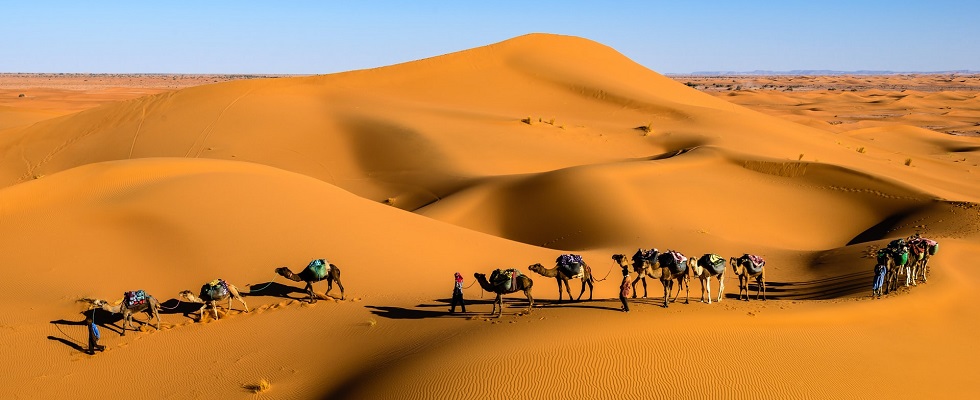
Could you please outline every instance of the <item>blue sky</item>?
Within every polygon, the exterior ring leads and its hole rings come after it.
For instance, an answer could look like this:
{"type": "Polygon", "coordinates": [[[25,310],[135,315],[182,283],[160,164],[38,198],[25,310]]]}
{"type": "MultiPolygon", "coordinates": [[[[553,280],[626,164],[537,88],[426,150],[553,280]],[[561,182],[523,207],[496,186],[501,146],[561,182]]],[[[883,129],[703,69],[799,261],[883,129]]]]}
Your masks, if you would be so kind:
{"type": "Polygon", "coordinates": [[[48,1],[0,0],[0,72],[193,73],[316,74],[377,67],[424,58],[494,43],[534,31],[579,36],[608,45],[650,69],[663,73],[805,69],[922,71],[980,69],[980,1],[680,1],[187,1],[48,1]]]}

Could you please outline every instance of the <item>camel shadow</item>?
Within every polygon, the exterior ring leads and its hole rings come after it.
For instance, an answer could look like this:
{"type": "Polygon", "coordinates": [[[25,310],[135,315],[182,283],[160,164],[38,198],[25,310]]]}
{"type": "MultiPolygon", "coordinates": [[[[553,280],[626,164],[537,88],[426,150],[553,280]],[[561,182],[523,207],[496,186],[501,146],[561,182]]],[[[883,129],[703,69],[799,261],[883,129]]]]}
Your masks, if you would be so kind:
{"type": "Polygon", "coordinates": [[[458,312],[454,314],[449,313],[445,305],[439,305],[441,311],[429,310],[424,310],[416,308],[408,308],[388,306],[366,306],[372,314],[388,319],[404,320],[408,319],[411,320],[440,318],[463,318],[475,314],[471,312],[467,313],[458,312]]]}
{"type": "Polygon", "coordinates": [[[266,282],[248,285],[249,290],[247,292],[243,291],[239,292],[243,297],[262,296],[268,296],[284,298],[295,300],[304,300],[308,298],[307,292],[301,288],[282,284],[270,281],[271,282],[266,282]],[[301,294],[299,297],[289,296],[295,293],[301,294]]]}
{"type": "MultiPolygon", "coordinates": [[[[180,314],[185,317],[189,318],[191,314],[197,312],[203,304],[184,301],[174,298],[172,298],[160,304],[160,314],[163,315],[180,314]]],[[[138,321],[135,317],[133,321],[138,321]]]]}
{"type": "MultiPolygon", "coordinates": [[[[485,312],[477,312],[473,310],[472,306],[492,306],[495,300],[493,298],[473,300],[469,299],[465,300],[466,306],[469,310],[465,313],[461,312],[459,306],[456,313],[450,313],[449,308],[452,300],[448,298],[434,300],[439,303],[429,304],[419,304],[413,308],[409,308],[388,306],[366,306],[373,314],[383,318],[392,319],[419,319],[442,318],[465,318],[476,317],[489,313],[485,312]]],[[[517,298],[509,299],[504,298],[503,303],[504,307],[516,309],[524,309],[527,303],[526,299],[517,298]]]]}
{"type": "MultiPolygon", "coordinates": [[[[848,297],[863,293],[870,293],[873,279],[873,271],[863,271],[853,273],[806,281],[788,282],[766,282],[766,298],[776,300],[827,300],[848,297]]],[[[753,300],[758,286],[753,282],[747,285],[753,300]]],[[[726,298],[737,298],[737,293],[726,293],[726,298]]]]}

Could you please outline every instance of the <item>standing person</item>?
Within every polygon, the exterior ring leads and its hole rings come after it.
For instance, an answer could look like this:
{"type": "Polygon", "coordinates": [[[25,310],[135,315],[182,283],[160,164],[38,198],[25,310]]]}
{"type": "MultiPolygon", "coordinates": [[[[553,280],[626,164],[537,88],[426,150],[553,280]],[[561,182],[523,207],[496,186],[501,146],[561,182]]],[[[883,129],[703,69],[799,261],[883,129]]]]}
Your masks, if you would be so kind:
{"type": "Polygon", "coordinates": [[[622,266],[623,280],[621,284],[620,299],[623,305],[622,310],[624,312],[630,312],[628,305],[627,300],[632,294],[632,289],[629,270],[627,266],[622,266]]]}
{"type": "Polygon", "coordinates": [[[872,295],[873,299],[874,297],[881,298],[882,292],[882,288],[887,269],[888,268],[884,265],[880,263],[875,266],[874,271],[873,293],[872,295]]]}
{"type": "Polygon", "coordinates": [[[461,308],[461,312],[466,313],[462,290],[463,290],[463,277],[459,272],[455,272],[455,280],[451,303],[450,313],[455,313],[455,309],[458,304],[461,308]]]}
{"type": "Polygon", "coordinates": [[[98,342],[100,338],[100,333],[98,328],[94,321],[94,316],[95,310],[93,309],[90,314],[86,316],[86,322],[89,334],[89,345],[87,353],[94,356],[96,350],[101,352],[105,350],[105,345],[99,345],[98,342]]]}

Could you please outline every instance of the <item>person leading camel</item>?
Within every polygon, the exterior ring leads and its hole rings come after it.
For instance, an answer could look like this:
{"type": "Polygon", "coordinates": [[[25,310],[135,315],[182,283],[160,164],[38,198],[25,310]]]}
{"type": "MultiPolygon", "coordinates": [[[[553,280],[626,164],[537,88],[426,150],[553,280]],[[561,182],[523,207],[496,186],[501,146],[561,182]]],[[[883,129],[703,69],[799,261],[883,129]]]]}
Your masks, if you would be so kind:
{"type": "Polygon", "coordinates": [[[457,304],[461,307],[461,312],[466,313],[465,302],[464,302],[462,290],[463,290],[463,279],[462,275],[457,271],[454,276],[454,285],[451,303],[450,313],[455,313],[455,311],[457,304]]]}
{"type": "Polygon", "coordinates": [[[86,324],[88,329],[89,337],[89,344],[87,354],[94,355],[96,350],[100,352],[105,351],[105,346],[98,343],[100,339],[100,332],[97,326],[94,321],[94,316],[95,310],[93,309],[86,317],[86,324]]]}
{"type": "Polygon", "coordinates": [[[874,274],[873,289],[872,298],[881,298],[882,292],[882,287],[884,284],[885,277],[888,267],[881,263],[877,263],[874,269],[874,274]]]}
{"type": "Polygon", "coordinates": [[[622,269],[623,279],[620,289],[620,300],[622,304],[622,311],[627,313],[630,311],[628,306],[627,299],[632,293],[632,287],[630,277],[629,266],[622,263],[620,265],[622,269]]]}

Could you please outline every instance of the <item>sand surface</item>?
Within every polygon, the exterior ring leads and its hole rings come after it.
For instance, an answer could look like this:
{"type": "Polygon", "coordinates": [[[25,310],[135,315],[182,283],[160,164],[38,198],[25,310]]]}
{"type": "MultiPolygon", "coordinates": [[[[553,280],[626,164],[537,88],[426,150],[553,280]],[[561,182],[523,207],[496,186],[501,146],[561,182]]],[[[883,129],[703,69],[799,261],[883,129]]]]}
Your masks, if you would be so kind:
{"type": "MultiPolygon", "coordinates": [[[[980,385],[973,339],[980,324],[968,297],[980,287],[972,255],[980,250],[980,137],[976,78],[949,88],[932,76],[878,77],[874,88],[832,81],[841,77],[813,77],[811,90],[787,90],[789,76],[767,88],[710,89],[713,81],[661,76],[601,44],[580,38],[538,34],[442,56],[374,69],[319,76],[262,78],[187,78],[185,87],[121,77],[87,85],[83,75],[39,85],[36,75],[0,78],[0,259],[6,281],[0,296],[0,354],[12,368],[2,376],[7,398],[255,398],[248,388],[266,379],[271,385],[262,398],[609,398],[970,398],[980,385]],[[661,282],[648,280],[648,298],[632,300],[630,314],[619,311],[620,273],[610,256],[642,248],[676,249],[689,256],[757,254],[766,257],[768,301],[737,301],[738,281],[728,269],[723,302],[700,303],[701,284],[693,279],[689,305],[681,298],[664,309],[661,282]],[[941,242],[927,282],[870,300],[874,248],[917,232],[941,242]],[[121,317],[97,312],[106,352],[85,355],[84,297],[119,301],[124,291],[143,289],[163,303],[160,331],[136,314],[141,331],[121,336],[121,317]],[[557,281],[527,270],[535,262],[551,268],[557,255],[583,254],[597,280],[590,301],[559,303],[557,281]],[[317,304],[306,304],[303,284],[273,274],[282,265],[298,272],[313,258],[324,258],[341,268],[345,299],[337,286],[317,304]],[[248,304],[199,321],[196,304],[178,300],[178,291],[197,289],[217,277],[238,286],[248,304]],[[518,268],[533,280],[533,311],[521,292],[505,296],[502,318],[489,318],[492,296],[471,282],[496,268],[518,268]],[[464,275],[468,314],[447,313],[455,271],[464,275]]],[[[322,296],[327,283],[313,284],[322,296]]]]}

